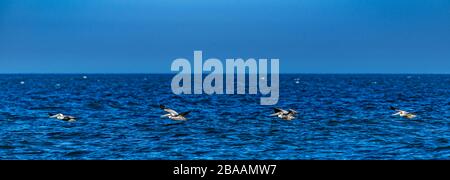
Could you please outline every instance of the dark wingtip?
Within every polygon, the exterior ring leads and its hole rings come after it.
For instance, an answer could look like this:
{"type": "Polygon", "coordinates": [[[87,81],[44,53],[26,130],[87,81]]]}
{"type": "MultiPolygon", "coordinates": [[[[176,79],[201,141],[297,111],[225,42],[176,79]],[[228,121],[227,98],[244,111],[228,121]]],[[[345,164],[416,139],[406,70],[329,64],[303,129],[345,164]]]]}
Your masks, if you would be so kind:
{"type": "Polygon", "coordinates": [[[163,105],[160,105],[161,110],[162,109],[166,109],[167,108],[163,105]]]}
{"type": "Polygon", "coordinates": [[[53,116],[55,114],[49,113],[48,112],[48,116],[53,116]]]}
{"type": "Polygon", "coordinates": [[[390,106],[390,109],[392,110],[396,110],[398,109],[392,106],[390,106]]]}
{"type": "Polygon", "coordinates": [[[185,116],[192,112],[193,111],[188,111],[180,114],[181,116],[185,116]]]}

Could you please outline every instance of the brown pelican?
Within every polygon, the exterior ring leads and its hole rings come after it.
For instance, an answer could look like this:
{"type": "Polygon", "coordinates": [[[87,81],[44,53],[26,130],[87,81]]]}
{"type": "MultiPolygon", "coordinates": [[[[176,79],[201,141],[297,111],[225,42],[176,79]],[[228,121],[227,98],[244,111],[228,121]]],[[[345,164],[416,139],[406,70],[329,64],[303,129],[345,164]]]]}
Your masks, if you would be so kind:
{"type": "Polygon", "coordinates": [[[288,111],[278,108],[274,108],[274,112],[276,112],[270,116],[276,116],[281,119],[286,120],[292,120],[296,118],[295,115],[298,114],[295,110],[291,109],[288,110],[288,111]]]}
{"type": "Polygon", "coordinates": [[[56,114],[53,114],[49,113],[49,118],[53,118],[56,119],[70,122],[74,122],[76,121],[76,117],[70,116],[65,115],[60,113],[56,114]]]}
{"type": "Polygon", "coordinates": [[[417,117],[417,115],[416,114],[401,110],[397,108],[391,106],[390,109],[394,111],[396,111],[396,113],[392,115],[394,116],[398,116],[403,117],[408,119],[412,119],[417,117]]]}
{"type": "Polygon", "coordinates": [[[170,119],[179,121],[183,121],[187,120],[186,116],[192,111],[190,111],[182,113],[178,113],[172,109],[168,108],[163,105],[160,105],[160,108],[165,111],[169,113],[168,114],[162,115],[161,118],[168,117],[170,119]]]}

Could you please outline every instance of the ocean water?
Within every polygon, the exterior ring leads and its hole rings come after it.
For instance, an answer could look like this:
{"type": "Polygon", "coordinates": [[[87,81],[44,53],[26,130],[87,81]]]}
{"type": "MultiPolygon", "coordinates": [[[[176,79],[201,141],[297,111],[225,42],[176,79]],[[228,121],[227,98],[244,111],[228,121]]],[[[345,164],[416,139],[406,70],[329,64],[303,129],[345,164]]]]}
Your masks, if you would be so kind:
{"type": "Polygon", "coordinates": [[[450,159],[450,75],[280,75],[280,102],[275,106],[259,106],[260,95],[174,95],[170,90],[171,75],[87,75],[87,80],[81,75],[0,75],[0,159],[52,159],[59,160],[84,159],[195,160],[222,159],[239,160],[337,159],[450,159]],[[165,113],[158,108],[160,103],[179,111],[192,111],[187,122],[177,122],[159,117],[165,113]],[[270,117],[273,107],[297,109],[299,116],[295,121],[285,121],[270,117]],[[418,118],[410,120],[392,116],[391,105],[418,113],[418,118]],[[78,117],[78,122],[71,123],[47,118],[48,112],[55,113],[60,112],[78,117]]]}

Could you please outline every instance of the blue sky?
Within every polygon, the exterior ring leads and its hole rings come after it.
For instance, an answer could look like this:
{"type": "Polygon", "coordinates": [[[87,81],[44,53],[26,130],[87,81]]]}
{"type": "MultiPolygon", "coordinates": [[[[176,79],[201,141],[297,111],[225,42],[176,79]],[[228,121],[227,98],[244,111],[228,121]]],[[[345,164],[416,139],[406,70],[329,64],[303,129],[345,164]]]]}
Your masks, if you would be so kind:
{"type": "Polygon", "coordinates": [[[1,0],[0,5],[0,73],[170,73],[170,65],[173,60],[181,57],[193,60],[193,50],[203,50],[204,58],[280,58],[281,72],[290,73],[450,73],[450,0],[338,0],[217,0],[213,1],[209,0],[79,0],[1,0]]]}

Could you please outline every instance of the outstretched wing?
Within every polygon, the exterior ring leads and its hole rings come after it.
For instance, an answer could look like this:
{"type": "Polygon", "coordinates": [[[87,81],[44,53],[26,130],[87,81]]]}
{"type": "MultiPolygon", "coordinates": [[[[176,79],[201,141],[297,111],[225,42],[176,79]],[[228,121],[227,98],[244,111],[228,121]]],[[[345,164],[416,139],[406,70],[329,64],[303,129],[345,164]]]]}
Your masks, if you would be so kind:
{"type": "Polygon", "coordinates": [[[183,116],[184,117],[190,113],[192,112],[190,111],[186,112],[184,112],[180,114],[179,115],[179,116],[183,116]]]}
{"type": "Polygon", "coordinates": [[[289,114],[297,114],[298,112],[292,109],[289,109],[289,114]]]}
{"type": "Polygon", "coordinates": [[[284,114],[290,113],[288,111],[278,108],[274,108],[274,112],[276,113],[280,113],[280,112],[284,114]]]}
{"type": "Polygon", "coordinates": [[[390,107],[391,110],[398,111],[399,109],[395,107],[391,106],[390,107]]]}
{"type": "Polygon", "coordinates": [[[171,109],[164,106],[165,105],[160,105],[160,108],[174,116],[178,115],[179,114],[175,111],[171,109]]]}
{"type": "Polygon", "coordinates": [[[63,116],[63,115],[59,113],[57,114],[48,113],[50,119],[51,118],[57,118],[59,116],[63,116]]]}

